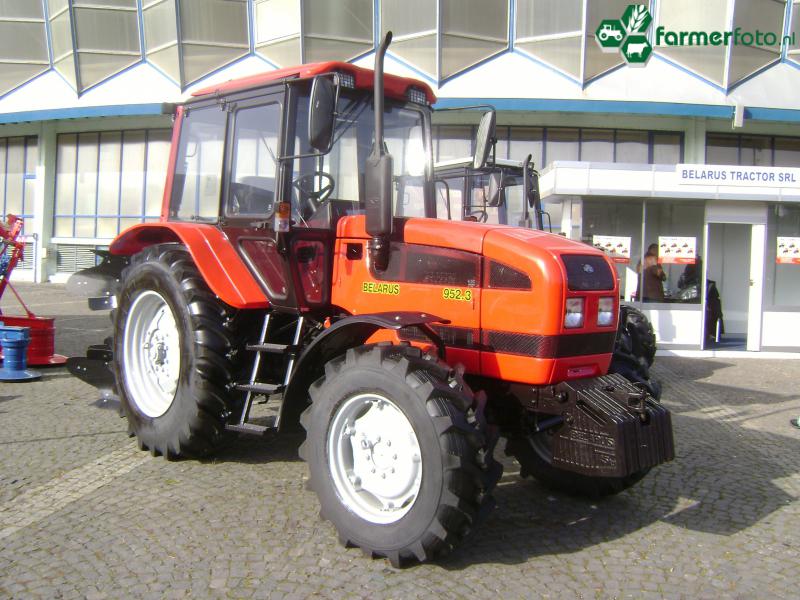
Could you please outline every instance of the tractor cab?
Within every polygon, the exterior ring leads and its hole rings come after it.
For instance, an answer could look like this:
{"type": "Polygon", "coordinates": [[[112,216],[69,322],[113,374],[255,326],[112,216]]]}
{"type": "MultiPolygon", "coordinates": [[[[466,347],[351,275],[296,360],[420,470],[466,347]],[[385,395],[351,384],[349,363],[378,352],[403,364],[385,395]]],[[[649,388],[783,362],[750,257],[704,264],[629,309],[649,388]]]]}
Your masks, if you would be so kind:
{"type": "MultiPolygon", "coordinates": [[[[323,63],[213,87],[196,92],[193,99],[178,109],[175,133],[177,141],[162,219],[168,223],[216,226],[230,240],[249,271],[256,278],[270,306],[303,312],[316,310],[329,306],[333,243],[337,225],[343,217],[366,213],[368,158],[376,144],[372,73],[345,63],[323,63]]],[[[383,144],[392,157],[390,200],[396,215],[408,215],[412,206],[418,217],[424,214],[425,199],[431,196],[430,109],[433,93],[420,83],[387,75],[383,111],[383,144]]]]}

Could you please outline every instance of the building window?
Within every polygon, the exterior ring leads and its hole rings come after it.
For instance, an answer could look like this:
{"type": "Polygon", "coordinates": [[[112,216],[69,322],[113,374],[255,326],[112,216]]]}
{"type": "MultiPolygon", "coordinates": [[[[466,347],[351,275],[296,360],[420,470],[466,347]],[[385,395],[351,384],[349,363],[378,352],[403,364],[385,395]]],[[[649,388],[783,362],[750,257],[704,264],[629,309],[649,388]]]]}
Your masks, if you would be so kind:
{"type": "Polygon", "coordinates": [[[796,249],[783,248],[782,256],[787,255],[792,261],[783,258],[778,265],[778,238],[796,238],[790,243],[796,243],[800,238],[800,204],[777,204],[770,207],[767,228],[767,254],[765,297],[766,303],[772,309],[789,308],[795,309],[800,308],[800,253],[794,255],[795,250],[800,250],[800,243],[796,249]]]}
{"type": "Polygon", "coordinates": [[[643,302],[662,302],[700,304],[702,291],[700,285],[703,257],[699,255],[704,245],[704,231],[705,205],[703,201],[673,201],[669,202],[649,201],[645,203],[644,260],[642,267],[636,270],[641,272],[640,288],[643,293],[637,295],[643,302]],[[648,263],[654,262],[646,256],[654,253],[660,268],[646,273],[648,263]],[[680,246],[689,245],[694,241],[694,250],[691,257],[686,255],[687,249],[680,246]],[[659,288],[654,276],[660,277],[663,295],[653,288],[659,288]],[[674,238],[683,238],[683,242],[676,245],[674,238]],[[665,240],[672,237],[672,245],[665,240]]]}
{"type": "Polygon", "coordinates": [[[706,140],[706,164],[715,164],[749,166],[767,166],[800,167],[800,138],[795,138],[772,136],[763,136],[717,133],[708,133],[706,140]]]}
{"type": "MultiPolygon", "coordinates": [[[[678,132],[664,132],[586,128],[571,128],[508,126],[500,126],[496,128],[497,146],[497,158],[523,161],[530,153],[535,167],[540,170],[554,161],[586,161],[612,163],[654,164],[677,164],[683,161],[683,134],[678,132]]],[[[440,125],[433,130],[436,161],[464,158],[471,156],[476,130],[475,126],[462,126],[440,125]]],[[[800,154],[799,147],[794,150],[786,148],[787,157],[792,150],[800,154]]]]}
{"type": "Polygon", "coordinates": [[[628,244],[626,256],[619,256],[615,261],[620,284],[620,294],[625,300],[629,300],[635,295],[638,288],[637,263],[642,255],[642,234],[643,204],[641,200],[612,200],[605,198],[584,198],[582,204],[582,230],[581,241],[594,246],[601,238],[618,238],[619,243],[628,244]]]}
{"type": "Polygon", "coordinates": [[[59,135],[57,144],[56,197],[53,235],[57,238],[110,239],[129,226],[149,220],[156,220],[160,215],[169,154],[171,132],[167,130],[133,130],[125,131],[90,132],[59,135]]]}
{"type": "Polygon", "coordinates": [[[475,134],[475,128],[470,126],[462,126],[440,126],[435,128],[434,133],[434,145],[436,161],[441,161],[452,160],[471,156],[473,147],[473,142],[475,134]]]}
{"type": "Polygon", "coordinates": [[[2,218],[11,213],[24,219],[23,234],[33,232],[33,228],[36,173],[36,167],[38,163],[38,145],[36,136],[29,137],[0,138],[0,199],[2,199],[2,218]]]}

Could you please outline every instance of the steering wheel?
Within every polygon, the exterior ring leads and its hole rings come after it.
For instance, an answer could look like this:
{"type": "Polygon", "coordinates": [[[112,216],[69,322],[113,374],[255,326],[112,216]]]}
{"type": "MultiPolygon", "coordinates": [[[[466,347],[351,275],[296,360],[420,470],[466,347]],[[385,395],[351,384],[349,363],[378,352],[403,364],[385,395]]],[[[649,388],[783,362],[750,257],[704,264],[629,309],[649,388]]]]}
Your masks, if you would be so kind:
{"type": "Polygon", "coordinates": [[[302,197],[309,201],[313,212],[319,209],[322,204],[330,197],[335,187],[335,182],[333,178],[329,173],[322,171],[315,171],[301,175],[292,182],[292,186],[297,190],[302,197]],[[316,183],[319,179],[323,180],[320,188],[316,190],[316,183]]]}

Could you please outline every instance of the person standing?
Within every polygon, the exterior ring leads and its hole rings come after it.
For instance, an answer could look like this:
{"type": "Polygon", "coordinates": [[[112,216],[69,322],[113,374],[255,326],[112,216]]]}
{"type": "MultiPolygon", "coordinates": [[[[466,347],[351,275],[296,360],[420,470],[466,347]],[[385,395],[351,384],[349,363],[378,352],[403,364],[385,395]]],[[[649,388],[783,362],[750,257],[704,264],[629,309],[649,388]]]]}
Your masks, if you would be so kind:
{"type": "Polygon", "coordinates": [[[642,274],[642,284],[643,292],[641,296],[644,302],[663,302],[665,298],[663,284],[666,279],[666,275],[662,267],[658,262],[658,245],[653,242],[648,248],[643,260],[637,267],[637,272],[642,274]]]}

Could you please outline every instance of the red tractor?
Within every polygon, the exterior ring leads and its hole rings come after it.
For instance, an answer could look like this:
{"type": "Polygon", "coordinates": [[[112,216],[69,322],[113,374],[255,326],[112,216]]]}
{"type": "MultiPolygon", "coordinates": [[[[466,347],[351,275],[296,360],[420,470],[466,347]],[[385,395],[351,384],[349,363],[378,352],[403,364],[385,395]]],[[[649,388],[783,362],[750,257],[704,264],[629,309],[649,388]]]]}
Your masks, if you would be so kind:
{"type": "Polygon", "coordinates": [[[178,108],[161,221],[128,228],[111,244],[110,253],[125,269],[115,274],[112,261],[79,276],[86,288],[104,289],[101,304],[114,307],[112,348],[98,359],[111,364],[123,410],[141,448],[169,457],[208,455],[235,434],[306,429],[301,451],[324,517],[334,523],[341,541],[397,564],[431,559],[455,547],[491,508],[491,492],[502,471],[492,454],[500,433],[514,440],[522,466],[583,490],[607,493],[626,487],[654,466],[674,458],[670,414],[642,389],[608,372],[617,324],[618,286],[611,262],[599,251],[552,234],[495,225],[397,216],[408,203],[435,204],[430,132],[432,92],[423,82],[383,74],[383,59],[391,34],[377,50],[375,72],[335,61],[280,70],[205,89],[178,108]],[[279,411],[270,423],[251,423],[250,412],[255,396],[280,398],[279,411]]]}

